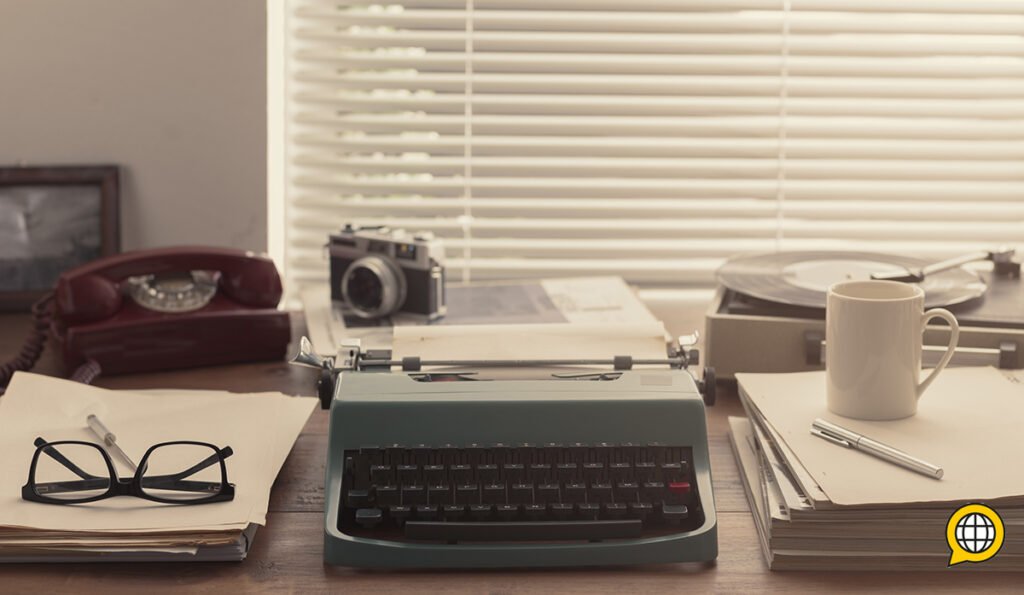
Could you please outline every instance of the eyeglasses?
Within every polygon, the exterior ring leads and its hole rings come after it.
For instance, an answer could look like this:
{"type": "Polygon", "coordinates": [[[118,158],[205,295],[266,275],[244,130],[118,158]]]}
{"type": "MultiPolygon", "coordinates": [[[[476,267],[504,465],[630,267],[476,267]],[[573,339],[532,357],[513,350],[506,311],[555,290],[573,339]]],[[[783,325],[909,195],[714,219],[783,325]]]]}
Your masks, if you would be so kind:
{"type": "Polygon", "coordinates": [[[189,441],[165,442],[149,447],[132,478],[118,478],[110,455],[98,444],[80,441],[49,442],[37,437],[27,483],[22,487],[22,498],[29,501],[52,504],[81,504],[118,496],[132,496],[166,504],[201,504],[233,500],[235,486],[227,482],[225,459],[234,454],[230,447],[219,448],[209,443],[189,441]]]}

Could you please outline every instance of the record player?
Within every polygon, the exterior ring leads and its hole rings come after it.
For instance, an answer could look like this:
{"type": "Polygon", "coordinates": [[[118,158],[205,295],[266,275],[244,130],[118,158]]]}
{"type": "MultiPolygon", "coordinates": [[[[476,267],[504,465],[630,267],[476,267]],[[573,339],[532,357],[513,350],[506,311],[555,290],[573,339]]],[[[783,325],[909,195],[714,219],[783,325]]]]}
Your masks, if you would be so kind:
{"type": "MultiPolygon", "coordinates": [[[[736,372],[790,372],[816,370],[824,368],[825,310],[827,288],[835,282],[853,279],[885,279],[919,284],[925,290],[925,308],[944,307],[955,314],[961,326],[959,344],[951,365],[990,365],[1010,369],[1024,368],[1024,283],[1012,249],[1002,248],[992,251],[981,251],[934,264],[908,256],[848,251],[811,252],[799,251],[748,254],[731,259],[716,272],[719,287],[706,316],[706,364],[715,368],[718,378],[733,378],[736,372]]],[[[923,359],[926,366],[935,363],[947,347],[949,327],[942,323],[925,327],[923,359]]]]}

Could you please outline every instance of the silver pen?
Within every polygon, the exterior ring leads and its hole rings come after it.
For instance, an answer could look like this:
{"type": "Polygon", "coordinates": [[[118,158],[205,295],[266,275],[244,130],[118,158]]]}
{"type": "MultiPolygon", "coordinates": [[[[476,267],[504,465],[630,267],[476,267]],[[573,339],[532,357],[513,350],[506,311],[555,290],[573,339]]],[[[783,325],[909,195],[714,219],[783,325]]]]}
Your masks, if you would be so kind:
{"type": "Polygon", "coordinates": [[[922,460],[902,451],[817,417],[812,424],[811,433],[816,436],[825,440],[844,447],[864,452],[878,458],[937,480],[943,478],[943,469],[937,466],[922,460]]]}
{"type": "Polygon", "coordinates": [[[110,449],[122,458],[127,464],[133,473],[137,471],[137,466],[132,460],[116,443],[116,437],[99,419],[96,415],[90,414],[87,418],[87,424],[90,429],[104,444],[109,449],[110,449]]]}

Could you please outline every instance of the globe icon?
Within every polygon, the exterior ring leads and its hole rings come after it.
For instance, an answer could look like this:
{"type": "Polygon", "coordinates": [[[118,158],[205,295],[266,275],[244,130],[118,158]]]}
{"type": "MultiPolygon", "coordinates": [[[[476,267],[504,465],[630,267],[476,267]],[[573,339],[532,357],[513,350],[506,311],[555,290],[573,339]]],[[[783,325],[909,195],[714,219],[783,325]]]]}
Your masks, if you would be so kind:
{"type": "Polygon", "coordinates": [[[955,530],[956,541],[962,549],[970,553],[980,553],[990,548],[993,544],[995,536],[995,528],[991,519],[984,515],[976,512],[966,515],[958,521],[955,530]]]}

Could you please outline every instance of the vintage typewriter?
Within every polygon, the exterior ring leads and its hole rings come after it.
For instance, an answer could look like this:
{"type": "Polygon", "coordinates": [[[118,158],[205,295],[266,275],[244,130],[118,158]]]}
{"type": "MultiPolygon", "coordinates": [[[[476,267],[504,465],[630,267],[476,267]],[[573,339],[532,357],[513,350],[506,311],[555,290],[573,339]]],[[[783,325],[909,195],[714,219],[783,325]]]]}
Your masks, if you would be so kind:
{"type": "Polygon", "coordinates": [[[323,406],[331,411],[325,494],[325,561],[355,567],[512,567],[640,564],[714,560],[717,555],[717,535],[704,406],[714,400],[714,373],[706,369],[704,381],[698,383],[685,368],[697,354],[680,350],[664,360],[635,360],[623,355],[604,361],[421,361],[414,357],[391,361],[389,351],[362,351],[357,344],[342,346],[336,358],[321,358],[304,338],[297,362],[321,369],[319,391],[323,406]],[[489,370],[513,368],[535,372],[513,378],[491,377],[478,371],[428,372],[436,366],[489,370]],[[559,366],[602,365],[606,368],[557,373],[559,366]]]}

